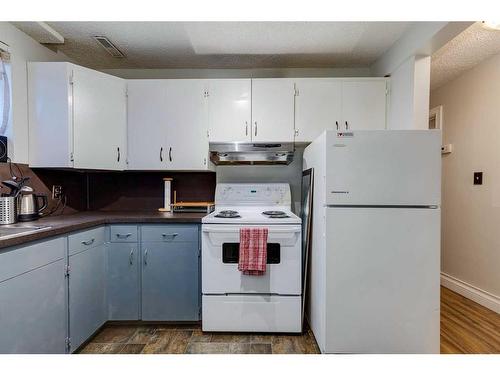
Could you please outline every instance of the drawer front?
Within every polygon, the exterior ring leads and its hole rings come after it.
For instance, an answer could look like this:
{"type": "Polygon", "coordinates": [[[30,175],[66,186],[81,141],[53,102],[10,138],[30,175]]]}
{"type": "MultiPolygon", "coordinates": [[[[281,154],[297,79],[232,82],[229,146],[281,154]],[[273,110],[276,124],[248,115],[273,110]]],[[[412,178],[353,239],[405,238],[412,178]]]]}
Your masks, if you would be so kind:
{"type": "Polygon", "coordinates": [[[172,224],[168,225],[145,225],[141,227],[142,235],[141,239],[144,243],[145,241],[154,242],[198,242],[198,225],[172,224]]]}
{"type": "Polygon", "coordinates": [[[68,235],[69,251],[69,255],[75,254],[85,250],[91,248],[98,246],[103,245],[105,241],[105,227],[99,227],[93,229],[81,231],[74,234],[68,235]]]}
{"type": "Polygon", "coordinates": [[[138,229],[136,225],[110,225],[110,242],[138,242],[138,229]]]}
{"type": "Polygon", "coordinates": [[[56,261],[64,258],[65,252],[65,238],[62,237],[34,243],[30,245],[10,248],[6,250],[4,248],[0,254],[0,282],[27,272],[56,261]]]}

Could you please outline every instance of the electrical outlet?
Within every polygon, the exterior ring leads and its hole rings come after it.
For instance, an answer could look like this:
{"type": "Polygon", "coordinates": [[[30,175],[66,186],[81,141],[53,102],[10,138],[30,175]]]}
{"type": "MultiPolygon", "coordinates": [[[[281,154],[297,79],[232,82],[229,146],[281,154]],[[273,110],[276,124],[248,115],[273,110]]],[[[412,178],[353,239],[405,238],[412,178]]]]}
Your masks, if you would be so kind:
{"type": "Polygon", "coordinates": [[[53,185],[52,188],[52,199],[61,199],[63,194],[63,189],[61,185],[53,185]]]}

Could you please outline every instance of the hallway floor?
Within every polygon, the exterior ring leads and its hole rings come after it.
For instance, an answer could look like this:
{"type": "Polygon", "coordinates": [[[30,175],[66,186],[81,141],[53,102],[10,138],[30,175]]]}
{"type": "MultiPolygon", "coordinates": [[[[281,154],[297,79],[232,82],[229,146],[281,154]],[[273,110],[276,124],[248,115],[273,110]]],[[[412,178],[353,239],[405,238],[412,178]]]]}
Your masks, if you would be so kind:
{"type": "MultiPolygon", "coordinates": [[[[152,354],[156,353],[173,354],[315,354],[320,352],[312,333],[309,329],[301,335],[202,333],[200,324],[183,325],[179,324],[161,325],[114,325],[108,324],[78,352],[84,354],[152,354]]],[[[441,288],[441,353],[500,353],[500,315],[445,288],[441,288]]]]}

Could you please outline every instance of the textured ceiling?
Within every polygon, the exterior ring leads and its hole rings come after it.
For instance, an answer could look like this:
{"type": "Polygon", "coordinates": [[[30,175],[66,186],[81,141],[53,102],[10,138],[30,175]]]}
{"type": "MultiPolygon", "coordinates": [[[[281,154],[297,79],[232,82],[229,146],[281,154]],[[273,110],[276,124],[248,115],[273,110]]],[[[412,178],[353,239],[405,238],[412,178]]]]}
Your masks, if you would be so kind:
{"type": "Polygon", "coordinates": [[[500,31],[486,29],[482,27],[480,22],[475,23],[445,45],[432,56],[431,73],[431,90],[436,89],[457,77],[463,72],[474,67],[482,61],[496,54],[500,53],[500,31]]]}
{"type": "Polygon", "coordinates": [[[55,47],[79,63],[97,69],[126,68],[285,68],[308,67],[368,67],[394,43],[407,29],[412,23],[406,22],[49,22],[48,24],[65,38],[65,43],[55,47]],[[105,35],[127,56],[123,59],[113,58],[91,38],[96,35],[105,35]]]}

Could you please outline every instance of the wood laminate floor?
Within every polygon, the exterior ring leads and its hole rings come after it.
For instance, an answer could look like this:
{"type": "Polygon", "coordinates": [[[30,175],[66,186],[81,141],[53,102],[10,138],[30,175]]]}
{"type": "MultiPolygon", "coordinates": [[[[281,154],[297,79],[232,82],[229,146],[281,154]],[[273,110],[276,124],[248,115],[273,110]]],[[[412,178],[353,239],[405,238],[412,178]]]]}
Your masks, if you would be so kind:
{"type": "MultiPolygon", "coordinates": [[[[78,352],[84,354],[152,354],[156,353],[171,354],[187,353],[192,354],[318,354],[319,349],[312,333],[309,329],[303,335],[242,334],[203,333],[199,324],[187,325],[114,325],[108,324],[96,336],[78,352]]],[[[500,315],[445,288],[441,288],[441,353],[500,353],[500,315]]]]}

